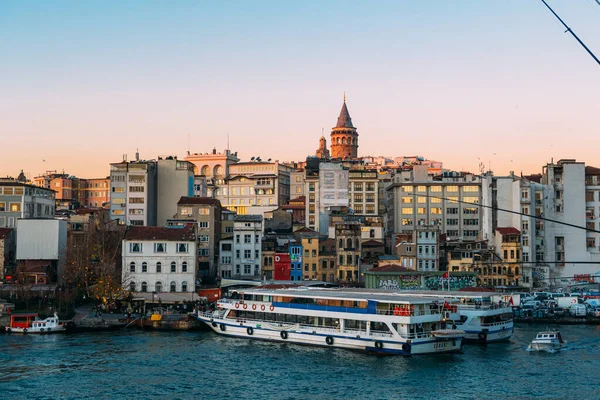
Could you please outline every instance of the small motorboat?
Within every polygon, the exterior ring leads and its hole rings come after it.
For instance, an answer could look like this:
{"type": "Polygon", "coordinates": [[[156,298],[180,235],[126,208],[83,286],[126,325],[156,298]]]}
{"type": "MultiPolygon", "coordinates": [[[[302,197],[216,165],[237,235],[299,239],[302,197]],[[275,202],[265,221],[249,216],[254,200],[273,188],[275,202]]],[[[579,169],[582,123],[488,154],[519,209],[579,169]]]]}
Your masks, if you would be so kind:
{"type": "Polygon", "coordinates": [[[436,330],[431,332],[434,337],[438,338],[453,339],[464,338],[466,334],[467,333],[463,330],[451,329],[439,329],[441,330],[436,330]]]}
{"type": "Polygon", "coordinates": [[[44,333],[51,333],[66,332],[66,325],[59,321],[58,315],[56,313],[51,317],[44,319],[40,319],[37,313],[12,313],[9,326],[4,327],[7,333],[20,333],[24,334],[31,333],[35,333],[39,334],[44,333]]]}
{"type": "Polygon", "coordinates": [[[566,341],[564,341],[559,331],[555,330],[553,331],[549,331],[539,332],[536,336],[534,340],[530,343],[527,349],[529,351],[544,351],[552,353],[556,352],[566,346],[566,341]]]}

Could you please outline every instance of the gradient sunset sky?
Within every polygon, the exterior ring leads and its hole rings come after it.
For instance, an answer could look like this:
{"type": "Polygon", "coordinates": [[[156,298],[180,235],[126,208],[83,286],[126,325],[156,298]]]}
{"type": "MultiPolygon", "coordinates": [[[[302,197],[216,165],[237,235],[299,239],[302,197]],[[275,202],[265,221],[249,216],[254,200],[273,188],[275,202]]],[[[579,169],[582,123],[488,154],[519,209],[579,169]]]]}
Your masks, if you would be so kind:
{"type": "MultiPolygon", "coordinates": [[[[4,1],[0,2],[0,176],[17,175],[23,168],[30,178],[48,170],[61,170],[80,177],[108,176],[110,162],[119,162],[125,153],[132,159],[137,148],[145,160],[162,155],[184,156],[188,149],[197,152],[226,149],[228,133],[231,147],[244,161],[253,156],[283,160],[302,160],[317,149],[322,127],[327,137],[334,126],[346,91],[348,108],[359,133],[359,155],[418,155],[443,162],[446,168],[477,171],[481,159],[497,173],[536,173],[552,158],[573,158],[600,167],[600,68],[539,0],[315,1],[4,1]]],[[[593,0],[547,0],[596,55],[600,57],[600,6],[593,0]]]]}

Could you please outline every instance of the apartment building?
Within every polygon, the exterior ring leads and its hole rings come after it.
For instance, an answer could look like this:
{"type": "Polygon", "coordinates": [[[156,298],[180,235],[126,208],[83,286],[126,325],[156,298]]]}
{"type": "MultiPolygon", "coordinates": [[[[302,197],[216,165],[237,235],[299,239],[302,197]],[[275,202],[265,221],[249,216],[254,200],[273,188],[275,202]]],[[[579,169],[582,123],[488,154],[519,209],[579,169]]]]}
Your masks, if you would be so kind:
{"type": "Polygon", "coordinates": [[[261,275],[262,245],[262,227],[263,217],[259,215],[238,215],[234,217],[233,242],[232,244],[234,269],[232,273],[232,278],[253,279],[259,279],[263,276],[261,275]]]}
{"type": "Polygon", "coordinates": [[[361,252],[361,227],[360,222],[348,221],[346,222],[340,222],[335,224],[335,236],[337,260],[336,266],[338,274],[338,279],[343,282],[359,282],[359,268],[361,252]]]}
{"type": "Polygon", "coordinates": [[[473,175],[466,173],[444,173],[440,175],[429,175],[427,166],[415,166],[412,171],[403,171],[395,176],[393,182],[386,188],[387,196],[387,210],[386,221],[388,234],[392,236],[390,242],[395,243],[393,236],[400,233],[411,233],[417,226],[432,225],[438,226],[441,233],[445,234],[450,239],[476,240],[480,235],[482,215],[485,211],[480,208],[482,195],[481,180],[473,175]]]}
{"type": "Polygon", "coordinates": [[[159,157],[157,163],[157,198],[156,202],[157,208],[157,225],[162,226],[166,225],[168,219],[173,217],[178,211],[178,203],[181,197],[194,197],[194,164],[187,161],[178,160],[176,156],[168,156],[166,157],[159,157]]]}
{"type": "Polygon", "coordinates": [[[17,219],[55,218],[55,192],[52,190],[21,182],[11,178],[0,179],[0,227],[14,228],[17,224],[17,219]]]}
{"type": "Polygon", "coordinates": [[[136,160],[131,162],[125,161],[110,164],[111,168],[110,180],[111,184],[110,203],[110,209],[111,219],[118,219],[121,224],[136,226],[156,226],[157,222],[157,162],[153,160],[147,161],[139,160],[139,156],[136,156],[136,160]]]}

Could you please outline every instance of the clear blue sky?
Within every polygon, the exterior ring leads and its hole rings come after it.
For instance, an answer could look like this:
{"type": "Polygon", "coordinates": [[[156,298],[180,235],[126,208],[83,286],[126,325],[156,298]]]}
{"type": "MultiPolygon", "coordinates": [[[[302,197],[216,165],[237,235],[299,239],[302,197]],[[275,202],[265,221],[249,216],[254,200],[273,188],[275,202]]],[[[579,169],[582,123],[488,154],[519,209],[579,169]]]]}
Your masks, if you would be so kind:
{"type": "MultiPolygon", "coordinates": [[[[192,153],[225,148],[229,132],[232,149],[246,159],[260,154],[264,159],[299,160],[315,151],[323,127],[327,138],[341,107],[343,92],[347,92],[349,110],[360,135],[359,155],[421,155],[444,162],[448,168],[477,170],[478,158],[489,161],[496,172],[538,172],[550,158],[576,158],[598,166],[600,98],[600,68],[538,0],[399,1],[355,1],[213,1],[4,1],[0,3],[0,139],[11,149],[0,158],[0,175],[16,175],[21,167],[32,176],[51,168],[86,177],[108,175],[108,164],[138,149],[144,159],[163,154],[184,155],[190,138],[192,153]]],[[[594,52],[600,57],[600,6],[593,0],[547,0],[594,52]]]]}

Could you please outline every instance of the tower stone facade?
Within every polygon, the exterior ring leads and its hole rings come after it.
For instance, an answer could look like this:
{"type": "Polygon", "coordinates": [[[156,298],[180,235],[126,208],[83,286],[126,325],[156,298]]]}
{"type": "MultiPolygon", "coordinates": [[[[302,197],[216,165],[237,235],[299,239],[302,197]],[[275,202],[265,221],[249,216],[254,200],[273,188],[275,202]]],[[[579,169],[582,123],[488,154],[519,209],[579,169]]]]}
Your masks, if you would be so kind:
{"type": "Polygon", "coordinates": [[[325,160],[330,159],[330,153],[328,149],[327,150],[327,146],[326,137],[322,136],[319,142],[319,147],[316,152],[316,156],[320,159],[325,160]]]}
{"type": "Polygon", "coordinates": [[[358,134],[357,129],[353,126],[352,121],[347,108],[345,98],[336,126],[332,129],[331,136],[331,157],[335,159],[350,159],[357,158],[358,142],[358,134]]]}

